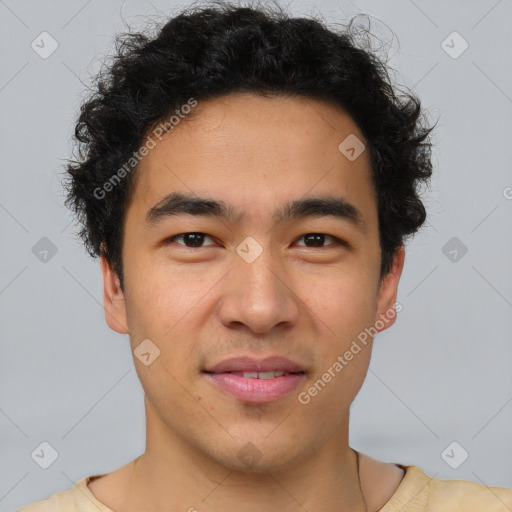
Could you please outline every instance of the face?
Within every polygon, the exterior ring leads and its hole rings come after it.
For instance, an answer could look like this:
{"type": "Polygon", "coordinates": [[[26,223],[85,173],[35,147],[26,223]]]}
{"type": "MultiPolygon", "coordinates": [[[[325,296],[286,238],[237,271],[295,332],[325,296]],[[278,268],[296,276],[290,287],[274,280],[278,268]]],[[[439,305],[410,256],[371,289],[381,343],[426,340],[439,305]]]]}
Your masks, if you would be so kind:
{"type": "Polygon", "coordinates": [[[110,266],[102,257],[107,322],[115,331],[129,334],[132,350],[145,352],[145,363],[134,356],[135,366],[145,393],[148,434],[186,443],[192,450],[228,467],[245,469],[249,458],[263,469],[285,467],[319,450],[329,439],[346,435],[349,408],[364,380],[370,360],[372,336],[362,335],[370,326],[379,331],[392,325],[398,282],[403,264],[403,249],[398,252],[392,272],[381,282],[377,205],[367,149],[354,159],[355,152],[340,144],[349,136],[365,141],[355,122],[340,108],[319,100],[277,97],[265,98],[244,92],[197,104],[196,113],[173,128],[149,151],[137,170],[137,181],[124,223],[123,261],[125,284],[124,295],[110,266]],[[288,358],[268,362],[286,374],[239,375],[227,372],[269,370],[261,361],[271,357],[288,358]],[[178,207],[182,198],[207,199],[208,204],[178,207]],[[217,366],[228,359],[248,357],[224,368],[217,366]]]}

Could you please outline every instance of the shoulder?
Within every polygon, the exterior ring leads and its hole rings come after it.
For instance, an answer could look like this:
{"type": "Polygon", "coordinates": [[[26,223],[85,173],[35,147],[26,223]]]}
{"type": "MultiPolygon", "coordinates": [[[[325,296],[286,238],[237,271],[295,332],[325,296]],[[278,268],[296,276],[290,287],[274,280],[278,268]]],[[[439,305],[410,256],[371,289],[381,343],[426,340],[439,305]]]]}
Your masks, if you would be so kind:
{"type": "Polygon", "coordinates": [[[45,499],[34,502],[19,509],[15,512],[60,512],[62,511],[75,512],[76,508],[73,502],[72,489],[68,489],[68,490],[57,492],[45,499]]]}
{"type": "Polygon", "coordinates": [[[77,481],[72,487],[66,490],[56,492],[49,497],[45,499],[34,502],[19,509],[15,512],[112,512],[107,508],[96,500],[88,488],[87,483],[89,479],[94,478],[94,476],[89,476],[77,481]]]}
{"type": "Polygon", "coordinates": [[[476,511],[497,512],[512,510],[512,489],[488,486],[470,481],[460,480],[440,480],[435,478],[430,480],[430,502],[437,505],[442,504],[450,510],[455,510],[453,507],[459,507],[456,510],[463,510],[467,512],[476,511]]]}
{"type": "Polygon", "coordinates": [[[404,466],[406,473],[400,485],[392,497],[379,512],[409,511],[428,512],[441,512],[445,511],[456,512],[509,512],[512,508],[512,489],[499,487],[494,487],[464,480],[444,480],[428,477],[418,466],[404,466]]]}

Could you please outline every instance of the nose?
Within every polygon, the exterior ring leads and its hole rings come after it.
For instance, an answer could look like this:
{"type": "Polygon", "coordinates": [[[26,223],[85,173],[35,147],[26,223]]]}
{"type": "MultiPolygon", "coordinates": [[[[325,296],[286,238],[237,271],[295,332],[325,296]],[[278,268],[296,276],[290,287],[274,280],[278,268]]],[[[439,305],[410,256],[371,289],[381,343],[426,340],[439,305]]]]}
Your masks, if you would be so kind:
{"type": "Polygon", "coordinates": [[[219,312],[221,322],[228,328],[241,330],[244,326],[255,333],[263,334],[273,332],[277,326],[281,327],[294,325],[299,317],[299,300],[294,292],[291,280],[283,267],[272,254],[270,250],[264,250],[258,258],[250,263],[241,258],[236,259],[234,265],[223,281],[224,285],[219,312]]]}

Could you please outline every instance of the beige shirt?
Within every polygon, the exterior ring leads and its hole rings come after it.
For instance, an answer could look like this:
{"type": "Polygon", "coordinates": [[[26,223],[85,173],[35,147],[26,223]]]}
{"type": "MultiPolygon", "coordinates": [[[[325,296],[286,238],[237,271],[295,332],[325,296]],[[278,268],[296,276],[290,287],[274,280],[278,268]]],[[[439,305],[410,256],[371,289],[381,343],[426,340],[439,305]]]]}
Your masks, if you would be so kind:
{"type": "MultiPolygon", "coordinates": [[[[463,480],[443,480],[427,477],[418,466],[400,466],[405,469],[405,474],[395,493],[378,512],[512,512],[512,489],[497,487],[489,487],[485,485],[463,480]]],[[[86,484],[90,479],[100,475],[93,475],[79,480],[69,489],[55,493],[46,499],[35,502],[16,511],[17,512],[114,512],[96,499],[86,484]]]]}

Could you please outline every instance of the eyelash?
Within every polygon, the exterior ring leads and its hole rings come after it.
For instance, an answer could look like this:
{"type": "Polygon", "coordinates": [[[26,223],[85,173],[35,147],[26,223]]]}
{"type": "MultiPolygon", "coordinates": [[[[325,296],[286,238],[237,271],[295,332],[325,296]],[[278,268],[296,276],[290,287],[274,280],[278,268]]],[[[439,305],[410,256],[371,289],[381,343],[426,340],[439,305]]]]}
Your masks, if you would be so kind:
{"type": "MultiPolygon", "coordinates": [[[[334,239],[335,244],[342,246],[349,247],[348,243],[332,235],[330,235],[323,233],[311,232],[305,234],[298,238],[299,240],[309,235],[320,235],[334,239]]],[[[213,240],[212,236],[202,232],[187,232],[172,236],[168,238],[164,241],[164,244],[167,245],[173,242],[178,238],[188,234],[205,235],[213,240]]],[[[187,246],[183,244],[177,244],[189,249],[198,249],[208,247],[212,246],[199,247],[187,246]]],[[[325,249],[331,246],[319,247],[308,247],[304,245],[300,247],[319,249],[325,249]]]]}

